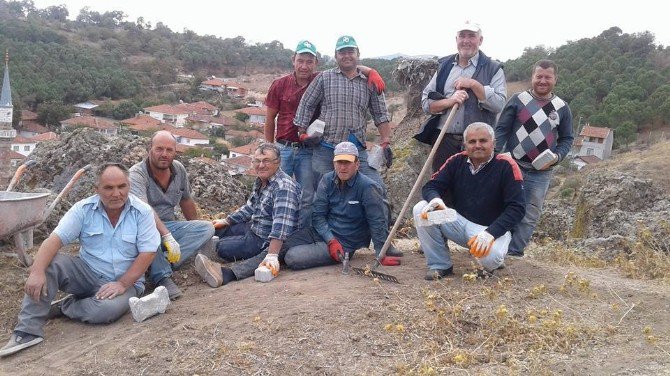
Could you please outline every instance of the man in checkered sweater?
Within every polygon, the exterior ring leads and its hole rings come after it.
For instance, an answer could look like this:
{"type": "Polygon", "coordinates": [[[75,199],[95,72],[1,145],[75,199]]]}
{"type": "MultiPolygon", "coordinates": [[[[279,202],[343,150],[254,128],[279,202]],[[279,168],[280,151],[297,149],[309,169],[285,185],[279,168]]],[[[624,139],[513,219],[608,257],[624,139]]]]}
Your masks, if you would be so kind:
{"type": "Polygon", "coordinates": [[[574,139],[572,128],[572,115],[568,104],[553,93],[557,78],[557,65],[551,60],[540,60],[533,66],[531,80],[531,89],[513,95],[504,107],[495,129],[496,151],[509,152],[520,167],[523,174],[524,188],[526,199],[526,213],[523,219],[514,229],[508,253],[511,256],[523,256],[525,248],[529,241],[540,218],[542,207],[552,176],[552,168],[566,157],[574,139]],[[553,153],[546,163],[532,163],[536,158],[548,149],[553,153]]]}

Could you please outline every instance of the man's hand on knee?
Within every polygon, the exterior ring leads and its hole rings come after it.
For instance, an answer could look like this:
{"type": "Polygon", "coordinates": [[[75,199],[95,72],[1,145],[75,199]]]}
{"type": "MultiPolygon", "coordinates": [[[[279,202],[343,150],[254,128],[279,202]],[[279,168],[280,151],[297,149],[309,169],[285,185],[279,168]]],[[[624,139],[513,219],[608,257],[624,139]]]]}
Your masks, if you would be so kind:
{"type": "Polygon", "coordinates": [[[100,300],[107,299],[113,299],[118,296],[124,294],[127,288],[121,283],[117,281],[113,281],[103,285],[98,291],[95,295],[95,298],[100,300]]]}

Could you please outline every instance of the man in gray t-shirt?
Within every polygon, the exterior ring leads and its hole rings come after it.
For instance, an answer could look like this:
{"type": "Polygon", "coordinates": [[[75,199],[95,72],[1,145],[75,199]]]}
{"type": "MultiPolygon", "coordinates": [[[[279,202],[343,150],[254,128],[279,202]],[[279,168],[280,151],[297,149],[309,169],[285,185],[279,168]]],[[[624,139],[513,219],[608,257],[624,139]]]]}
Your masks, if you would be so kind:
{"type": "Polygon", "coordinates": [[[159,131],[152,135],[147,158],[131,167],[130,171],[131,193],[150,205],[154,209],[157,228],[162,238],[163,249],[168,254],[158,253],[150,267],[150,279],[156,286],[160,285],[165,286],[172,300],[181,295],[181,291],[171,278],[173,267],[178,268],[188,259],[196,253],[198,249],[211,239],[214,234],[213,225],[208,221],[198,220],[197,212],[194,200],[192,199],[186,170],[182,164],[174,159],[176,152],[176,140],[168,131],[159,131]],[[177,221],[174,210],[178,204],[187,221],[177,221]]]}

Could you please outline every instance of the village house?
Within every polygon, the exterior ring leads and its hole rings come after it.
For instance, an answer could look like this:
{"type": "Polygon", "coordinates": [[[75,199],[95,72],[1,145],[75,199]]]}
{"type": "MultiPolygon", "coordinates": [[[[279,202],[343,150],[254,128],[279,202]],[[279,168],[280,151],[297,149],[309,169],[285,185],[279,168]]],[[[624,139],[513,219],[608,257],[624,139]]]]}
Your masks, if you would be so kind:
{"type": "Polygon", "coordinates": [[[121,120],[120,123],[122,129],[126,130],[133,134],[149,134],[161,129],[161,121],[150,116],[145,114],[141,114],[132,118],[121,120]]]}
{"type": "Polygon", "coordinates": [[[188,117],[195,115],[209,115],[214,116],[218,114],[218,108],[204,101],[192,103],[181,103],[174,105],[165,104],[143,108],[144,112],[150,116],[164,123],[168,123],[178,127],[183,127],[186,123],[188,117]]]}
{"type": "Polygon", "coordinates": [[[30,155],[34,150],[39,143],[43,141],[58,140],[59,138],[57,134],[53,132],[48,132],[37,135],[33,137],[28,137],[18,136],[12,140],[11,146],[11,150],[12,150],[26,156],[30,155]]]}
{"type": "Polygon", "coordinates": [[[235,112],[247,114],[249,116],[248,123],[255,125],[264,125],[266,120],[267,107],[246,107],[241,109],[235,110],[235,112]]]}
{"type": "Polygon", "coordinates": [[[245,97],[248,91],[247,89],[238,83],[232,81],[220,79],[215,77],[211,77],[213,78],[206,80],[201,83],[199,89],[203,91],[216,91],[220,93],[225,93],[230,97],[237,98],[241,98],[245,97]]]}
{"type": "Polygon", "coordinates": [[[76,111],[76,116],[91,116],[95,115],[93,113],[94,109],[98,107],[99,105],[94,103],[90,101],[86,101],[86,102],[76,104],[72,107],[74,107],[76,111]]]}
{"type": "Polygon", "coordinates": [[[245,145],[241,146],[230,149],[228,158],[232,158],[245,155],[250,157],[260,145],[263,141],[257,140],[245,145]]]}
{"type": "Polygon", "coordinates": [[[607,159],[611,156],[613,144],[613,130],[605,127],[597,127],[586,125],[579,134],[572,147],[571,154],[574,157],[573,162],[579,170],[586,165],[600,162],[607,159]]]}
{"type": "Polygon", "coordinates": [[[113,120],[105,118],[92,116],[79,116],[60,121],[62,131],[67,131],[79,127],[86,127],[91,128],[100,133],[107,136],[116,136],[118,133],[118,127],[113,120]]]}
{"type": "Polygon", "coordinates": [[[221,163],[231,176],[243,175],[252,176],[256,176],[256,175],[252,167],[252,157],[248,155],[240,155],[232,158],[223,159],[221,163]]]}

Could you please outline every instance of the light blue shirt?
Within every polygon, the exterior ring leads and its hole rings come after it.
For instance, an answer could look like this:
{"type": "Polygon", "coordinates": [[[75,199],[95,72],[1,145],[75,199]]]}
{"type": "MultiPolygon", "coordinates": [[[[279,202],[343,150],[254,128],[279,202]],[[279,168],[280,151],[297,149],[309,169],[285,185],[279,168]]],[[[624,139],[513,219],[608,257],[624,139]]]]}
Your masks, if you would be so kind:
{"type": "MultiPolygon", "coordinates": [[[[153,211],[150,206],[130,193],[115,228],[113,227],[101,203],[98,195],[91,196],[76,203],[63,217],[54,231],[64,245],[69,244],[79,239],[80,245],[79,256],[94,273],[102,280],[106,282],[116,281],[125,274],[140,253],[156,252],[160,244],[160,236],[155,223],[153,211]]],[[[137,288],[143,289],[144,276],[134,283],[137,288]]]]}

